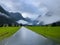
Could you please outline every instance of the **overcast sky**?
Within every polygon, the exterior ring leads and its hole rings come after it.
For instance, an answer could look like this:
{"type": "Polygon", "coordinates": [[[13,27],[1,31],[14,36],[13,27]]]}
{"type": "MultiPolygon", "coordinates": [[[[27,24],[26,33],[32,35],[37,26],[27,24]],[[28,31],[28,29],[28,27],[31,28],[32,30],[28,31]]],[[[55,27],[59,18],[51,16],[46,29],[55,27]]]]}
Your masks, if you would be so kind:
{"type": "MultiPolygon", "coordinates": [[[[37,18],[38,15],[42,15],[43,16],[42,20],[46,19],[46,17],[44,14],[50,11],[51,12],[53,13],[50,15],[54,15],[52,18],[51,21],[54,21],[52,19],[55,18],[58,20],[60,20],[59,16],[60,18],[60,0],[0,0],[0,6],[1,4],[3,8],[8,11],[13,12],[19,12],[25,17],[29,17],[33,19],[37,18]],[[45,16],[45,17],[44,18],[44,16],[45,16]],[[58,17],[56,17],[56,16],[57,16],[58,17]]],[[[54,20],[55,20],[56,19],[54,19],[54,20]]],[[[46,21],[47,21],[48,20],[46,20],[46,21]]]]}
{"type": "Polygon", "coordinates": [[[25,17],[28,16],[28,17],[32,15],[33,18],[35,14],[36,16],[35,17],[38,15],[40,15],[47,11],[47,8],[45,6],[41,5],[41,1],[37,0],[0,0],[0,4],[2,5],[5,10],[14,12],[18,12],[23,13],[21,14],[25,17]],[[40,6],[41,6],[41,7],[40,8],[40,6]]]}

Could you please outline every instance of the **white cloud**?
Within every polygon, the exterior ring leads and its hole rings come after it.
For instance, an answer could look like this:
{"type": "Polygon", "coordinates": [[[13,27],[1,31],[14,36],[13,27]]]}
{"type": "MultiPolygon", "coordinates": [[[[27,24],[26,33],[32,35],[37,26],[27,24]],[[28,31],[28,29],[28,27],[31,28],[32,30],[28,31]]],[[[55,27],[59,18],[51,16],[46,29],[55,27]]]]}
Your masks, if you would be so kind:
{"type": "Polygon", "coordinates": [[[33,14],[29,13],[25,13],[27,12],[23,13],[22,12],[23,17],[26,17],[24,18],[28,17],[32,19],[32,20],[36,19],[38,15],[33,14]]]}

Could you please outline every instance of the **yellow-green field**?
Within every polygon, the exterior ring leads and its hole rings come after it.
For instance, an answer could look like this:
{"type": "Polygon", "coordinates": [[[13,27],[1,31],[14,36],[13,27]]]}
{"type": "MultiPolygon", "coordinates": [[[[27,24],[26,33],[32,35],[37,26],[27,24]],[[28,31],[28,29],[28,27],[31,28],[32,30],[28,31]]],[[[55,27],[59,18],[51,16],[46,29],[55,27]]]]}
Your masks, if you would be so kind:
{"type": "Polygon", "coordinates": [[[19,31],[17,30],[21,27],[0,27],[0,40],[2,40],[2,39],[10,37],[12,35],[17,31],[19,31]]]}
{"type": "Polygon", "coordinates": [[[41,26],[43,27],[39,26],[26,26],[27,28],[33,31],[46,37],[55,41],[60,43],[60,27],[49,27],[41,26]]]}

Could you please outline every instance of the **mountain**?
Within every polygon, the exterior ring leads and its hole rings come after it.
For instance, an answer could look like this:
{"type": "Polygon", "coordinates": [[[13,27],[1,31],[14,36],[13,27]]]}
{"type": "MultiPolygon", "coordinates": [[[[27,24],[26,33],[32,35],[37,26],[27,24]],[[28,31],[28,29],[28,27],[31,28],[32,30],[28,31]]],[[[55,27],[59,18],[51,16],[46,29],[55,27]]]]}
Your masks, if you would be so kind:
{"type": "Polygon", "coordinates": [[[18,24],[16,21],[9,16],[10,15],[9,12],[8,12],[5,10],[0,6],[0,24],[10,24],[15,23],[13,24],[18,24]]]}
{"type": "Polygon", "coordinates": [[[22,14],[17,12],[15,13],[12,12],[8,14],[11,14],[9,15],[10,17],[15,19],[15,21],[17,21],[23,19],[24,20],[23,16],[21,15],[22,14]]]}
{"type": "Polygon", "coordinates": [[[4,14],[0,14],[0,24],[9,24],[16,23],[10,19],[9,16],[5,16],[4,14]]]}
{"type": "Polygon", "coordinates": [[[8,15],[10,14],[0,5],[0,12],[5,14],[8,15]]]}
{"type": "MultiPolygon", "coordinates": [[[[26,19],[21,15],[22,14],[17,12],[15,13],[6,11],[4,8],[3,9],[1,5],[0,8],[0,24],[10,24],[14,23],[15,24],[20,24],[16,21],[23,20],[28,22],[30,21],[26,19]]],[[[22,23],[22,25],[23,25],[23,24],[22,23]]]]}
{"type": "MultiPolygon", "coordinates": [[[[5,22],[7,23],[7,22],[10,22],[11,23],[12,21],[18,24],[20,24],[20,22],[18,22],[19,20],[24,20],[25,22],[28,22],[28,24],[25,25],[30,25],[31,24],[31,25],[36,25],[37,24],[37,21],[36,20],[31,20],[30,18],[27,17],[27,18],[24,18],[21,13],[16,12],[14,13],[14,12],[9,12],[5,10],[5,9],[0,6],[0,11],[2,13],[5,14],[2,16],[3,18],[7,18],[7,19],[3,19],[3,21],[5,23],[5,22]],[[9,18],[7,18],[8,16],[9,18]],[[11,22],[10,22],[11,19],[11,22]],[[6,21],[7,20],[7,21],[6,21]],[[9,21],[8,20],[9,20],[9,21]]],[[[1,13],[0,15],[2,15],[1,13]]],[[[1,20],[2,18],[0,18],[1,20]]],[[[22,25],[23,25],[23,22],[22,25]]],[[[1,17],[1,16],[0,16],[1,17]]],[[[1,21],[2,22],[2,21],[1,21]]]]}
{"type": "Polygon", "coordinates": [[[51,22],[53,22],[53,21],[49,21],[50,19],[53,20],[51,17],[51,13],[47,13],[46,16],[43,16],[43,17],[40,15],[35,20],[30,19],[29,17],[24,18],[21,13],[17,12],[14,13],[14,12],[9,12],[3,9],[0,5],[0,24],[6,24],[7,23],[7,24],[12,24],[13,22],[14,24],[21,24],[24,25],[25,22],[25,25],[46,25],[46,24],[51,24],[51,22]],[[22,20],[20,21],[20,20],[22,20]],[[49,14],[49,15],[48,14],[49,14]],[[48,16],[47,15],[48,15],[48,16]],[[47,20],[48,20],[48,21],[47,20]]]}
{"type": "Polygon", "coordinates": [[[57,21],[57,22],[50,24],[52,26],[60,26],[60,21],[57,21]]]}

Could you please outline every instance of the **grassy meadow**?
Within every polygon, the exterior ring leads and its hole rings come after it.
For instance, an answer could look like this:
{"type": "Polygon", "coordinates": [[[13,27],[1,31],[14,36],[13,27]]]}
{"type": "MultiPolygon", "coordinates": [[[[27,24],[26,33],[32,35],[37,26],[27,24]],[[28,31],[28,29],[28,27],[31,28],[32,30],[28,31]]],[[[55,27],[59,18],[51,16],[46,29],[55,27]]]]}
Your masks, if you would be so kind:
{"type": "Polygon", "coordinates": [[[60,27],[53,27],[47,26],[49,27],[43,26],[27,26],[25,27],[37,33],[46,37],[47,38],[52,39],[52,40],[60,43],[60,27]]]}
{"type": "Polygon", "coordinates": [[[7,38],[14,34],[16,31],[20,29],[20,27],[0,27],[0,40],[5,39],[3,38],[7,38]]]}

